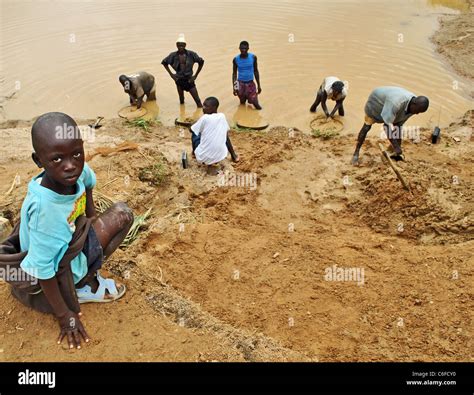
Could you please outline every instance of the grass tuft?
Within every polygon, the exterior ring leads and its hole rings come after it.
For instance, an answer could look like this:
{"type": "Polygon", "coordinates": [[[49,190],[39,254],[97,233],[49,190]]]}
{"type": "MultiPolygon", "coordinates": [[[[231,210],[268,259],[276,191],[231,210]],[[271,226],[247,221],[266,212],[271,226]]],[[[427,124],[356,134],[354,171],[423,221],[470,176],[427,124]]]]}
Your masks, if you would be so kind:
{"type": "Polygon", "coordinates": [[[332,129],[327,129],[323,130],[319,129],[312,129],[311,134],[312,132],[312,136],[317,138],[321,138],[324,140],[326,140],[339,136],[339,132],[335,129],[331,128],[332,129]]]}
{"type": "Polygon", "coordinates": [[[147,133],[151,127],[158,125],[162,124],[161,123],[160,121],[151,120],[147,120],[142,118],[137,119],[132,120],[128,120],[127,119],[126,124],[131,127],[135,127],[143,129],[147,133]]]}
{"type": "Polygon", "coordinates": [[[157,186],[163,184],[167,179],[170,173],[169,169],[165,162],[165,159],[162,157],[161,159],[153,164],[147,166],[140,169],[138,176],[142,182],[148,182],[153,185],[157,186]]]}

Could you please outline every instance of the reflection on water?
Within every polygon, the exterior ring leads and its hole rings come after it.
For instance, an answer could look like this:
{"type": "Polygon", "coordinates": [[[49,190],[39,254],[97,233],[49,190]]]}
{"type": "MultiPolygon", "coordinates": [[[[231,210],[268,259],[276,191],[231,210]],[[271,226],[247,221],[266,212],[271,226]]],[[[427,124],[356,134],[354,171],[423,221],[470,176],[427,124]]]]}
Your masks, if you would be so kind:
{"type": "Polygon", "coordinates": [[[255,110],[253,106],[245,104],[239,104],[232,118],[234,124],[240,123],[238,124],[249,127],[257,127],[261,126],[266,123],[264,122],[260,111],[255,110]]]}
{"type": "MultiPolygon", "coordinates": [[[[221,104],[219,108],[230,119],[241,117],[253,122],[268,122],[272,125],[287,125],[308,131],[313,115],[308,111],[321,82],[327,75],[336,75],[350,82],[350,88],[345,104],[344,133],[353,133],[362,125],[364,104],[373,88],[383,85],[397,85],[429,98],[434,109],[443,104],[442,124],[473,106],[468,95],[473,89],[471,83],[459,80],[453,90],[453,81],[459,79],[446,70],[440,58],[434,55],[429,37],[437,25],[438,5],[455,7],[458,1],[400,0],[311,0],[204,0],[199,2],[188,0],[66,1],[0,0],[2,70],[0,80],[4,78],[1,95],[18,92],[5,106],[4,115],[10,119],[30,119],[47,111],[64,111],[77,118],[116,117],[117,111],[128,104],[128,99],[118,81],[118,76],[136,70],[146,70],[155,76],[157,85],[157,102],[144,103],[150,117],[159,116],[164,124],[171,125],[178,116],[193,116],[196,106],[188,94],[184,108],[179,105],[175,84],[161,65],[161,60],[175,48],[176,37],[183,32],[190,48],[205,59],[204,67],[196,82],[201,98],[216,96],[221,104]],[[232,93],[232,59],[237,53],[240,40],[250,41],[250,50],[258,56],[262,87],[261,103],[265,109],[261,112],[241,108],[238,99],[232,93]]],[[[437,123],[437,111],[429,111],[409,120],[412,124],[425,125],[432,121],[437,123]]]]}
{"type": "Polygon", "coordinates": [[[142,103],[142,107],[143,107],[147,110],[147,114],[142,118],[149,120],[156,120],[159,116],[160,110],[158,106],[156,101],[148,101],[142,103]]]}
{"type": "Polygon", "coordinates": [[[434,6],[442,6],[454,9],[461,11],[468,11],[469,9],[469,5],[467,1],[465,0],[428,0],[428,4],[434,6]]]}
{"type": "Polygon", "coordinates": [[[193,120],[195,121],[199,119],[203,114],[202,108],[198,108],[194,107],[194,111],[192,111],[192,107],[188,108],[187,109],[185,105],[180,105],[180,109],[179,118],[180,120],[185,122],[187,120],[193,120]]]}

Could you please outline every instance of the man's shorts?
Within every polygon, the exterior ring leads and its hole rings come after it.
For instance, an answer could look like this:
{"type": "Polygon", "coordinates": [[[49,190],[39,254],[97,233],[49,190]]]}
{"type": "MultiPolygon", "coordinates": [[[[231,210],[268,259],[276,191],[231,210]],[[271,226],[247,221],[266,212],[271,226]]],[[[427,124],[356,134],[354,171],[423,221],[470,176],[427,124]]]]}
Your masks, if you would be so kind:
{"type": "Polygon", "coordinates": [[[380,123],[378,122],[374,119],[370,117],[366,114],[365,116],[364,123],[367,125],[373,125],[375,123],[380,123]]]}
{"type": "Polygon", "coordinates": [[[95,230],[91,225],[82,251],[87,259],[88,273],[94,272],[98,270],[102,267],[103,259],[103,250],[101,245],[98,239],[95,230]]]}
{"type": "Polygon", "coordinates": [[[257,102],[257,90],[254,81],[248,81],[246,82],[242,81],[238,81],[238,95],[240,100],[242,101],[246,100],[250,103],[253,104],[257,102]]]}
{"type": "Polygon", "coordinates": [[[189,91],[194,88],[196,87],[195,82],[189,82],[189,78],[185,78],[183,79],[179,79],[176,81],[176,85],[185,91],[189,91]]]}
{"type": "Polygon", "coordinates": [[[147,98],[150,94],[155,93],[156,93],[156,83],[154,82],[152,87],[150,91],[148,92],[145,91],[145,92],[147,96],[147,98]]]}

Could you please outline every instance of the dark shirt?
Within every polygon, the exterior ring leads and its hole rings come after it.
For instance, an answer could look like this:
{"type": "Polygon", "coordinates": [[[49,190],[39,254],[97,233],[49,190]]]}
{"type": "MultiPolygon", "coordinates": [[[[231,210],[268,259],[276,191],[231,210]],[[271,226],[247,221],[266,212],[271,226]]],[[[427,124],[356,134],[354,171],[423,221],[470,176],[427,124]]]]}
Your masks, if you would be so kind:
{"type": "Polygon", "coordinates": [[[154,76],[146,72],[139,72],[131,75],[127,75],[127,77],[131,83],[129,95],[136,99],[141,97],[146,94],[152,91],[155,81],[154,76]]]}
{"type": "Polygon", "coordinates": [[[193,74],[193,67],[194,63],[202,64],[204,61],[198,54],[190,50],[185,50],[186,58],[186,62],[184,70],[180,70],[179,54],[178,51],[170,53],[162,62],[163,65],[170,65],[175,71],[178,78],[190,78],[193,74]]]}

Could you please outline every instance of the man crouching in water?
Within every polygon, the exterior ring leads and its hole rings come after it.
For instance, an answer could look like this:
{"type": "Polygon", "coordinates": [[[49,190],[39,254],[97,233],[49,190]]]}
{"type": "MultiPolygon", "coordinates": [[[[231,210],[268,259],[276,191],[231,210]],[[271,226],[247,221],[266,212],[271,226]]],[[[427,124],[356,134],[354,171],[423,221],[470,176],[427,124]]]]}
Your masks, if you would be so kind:
{"type": "Polygon", "coordinates": [[[128,75],[120,75],[119,80],[123,87],[125,93],[129,94],[130,101],[130,105],[136,105],[138,110],[140,109],[145,95],[147,96],[147,100],[156,100],[156,87],[155,80],[154,76],[146,72],[139,72],[139,73],[128,75]]]}

